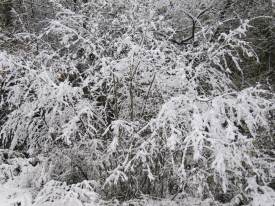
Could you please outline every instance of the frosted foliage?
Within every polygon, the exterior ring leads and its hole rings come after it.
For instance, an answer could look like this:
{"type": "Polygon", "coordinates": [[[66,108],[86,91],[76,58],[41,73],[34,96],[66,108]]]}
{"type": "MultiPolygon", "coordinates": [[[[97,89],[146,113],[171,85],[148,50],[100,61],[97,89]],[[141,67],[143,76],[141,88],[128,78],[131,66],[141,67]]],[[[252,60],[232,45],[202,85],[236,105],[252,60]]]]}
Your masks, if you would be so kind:
{"type": "MultiPolygon", "coordinates": [[[[1,146],[16,151],[23,151],[29,155],[42,158],[37,167],[30,167],[29,173],[35,177],[36,183],[32,182],[25,171],[22,171],[23,178],[20,187],[35,188],[36,192],[32,197],[34,206],[82,206],[112,204],[101,199],[112,199],[127,200],[142,197],[145,204],[156,204],[145,196],[163,198],[163,205],[177,205],[177,200],[190,200],[195,205],[198,199],[206,205],[228,196],[227,202],[241,200],[247,203],[258,205],[261,198],[268,204],[274,198],[274,194],[267,185],[272,179],[271,169],[274,162],[257,142],[272,139],[270,116],[274,109],[274,94],[261,85],[245,87],[245,82],[242,59],[246,58],[258,64],[259,58],[246,38],[252,21],[238,18],[221,20],[218,16],[217,1],[211,0],[196,1],[160,0],[155,1],[133,0],[109,1],[105,0],[71,1],[44,1],[52,7],[51,16],[43,21],[43,27],[36,33],[25,32],[13,35],[16,41],[25,43],[26,48],[6,49],[0,50],[0,110],[0,130],[1,146]],[[241,86],[237,85],[233,75],[239,75],[241,86]],[[234,25],[227,30],[229,23],[234,19],[234,25]]],[[[3,165],[0,176],[3,180],[8,175],[2,171],[14,170],[13,166],[3,165]]]]}
{"type": "Polygon", "coordinates": [[[211,168],[204,168],[205,170],[212,171],[221,178],[224,192],[227,187],[227,172],[235,171],[235,175],[241,175],[247,169],[243,168],[242,162],[253,165],[249,158],[248,154],[253,148],[253,139],[248,139],[247,135],[240,132],[238,125],[246,125],[248,130],[247,133],[255,137],[258,126],[267,127],[268,123],[265,119],[266,106],[272,103],[261,98],[255,98],[255,94],[262,91],[254,89],[246,89],[239,93],[224,94],[210,99],[198,99],[186,96],[182,96],[172,99],[164,105],[158,117],[153,122],[154,129],[159,130],[165,134],[168,149],[174,153],[182,151],[182,160],[179,165],[174,165],[176,161],[171,154],[171,164],[180,171],[184,179],[186,178],[186,172],[184,163],[184,159],[189,155],[190,149],[192,154],[193,162],[203,162],[205,166],[211,165],[211,168]]]}
{"type": "Polygon", "coordinates": [[[71,206],[94,205],[100,205],[95,202],[99,202],[99,198],[98,194],[95,193],[93,187],[93,181],[86,181],[79,183],[75,185],[67,186],[66,183],[63,183],[55,181],[49,181],[44,187],[38,194],[35,200],[33,205],[36,206],[44,206],[48,205],[55,206],[61,206],[66,205],[71,206]]]}

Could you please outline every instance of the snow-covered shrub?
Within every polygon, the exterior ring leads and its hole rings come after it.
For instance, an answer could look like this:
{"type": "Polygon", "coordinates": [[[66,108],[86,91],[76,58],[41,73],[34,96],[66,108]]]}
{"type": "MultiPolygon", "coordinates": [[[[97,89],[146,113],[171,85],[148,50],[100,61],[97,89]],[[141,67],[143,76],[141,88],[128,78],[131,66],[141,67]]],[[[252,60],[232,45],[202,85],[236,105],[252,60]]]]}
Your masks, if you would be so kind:
{"type": "Polygon", "coordinates": [[[201,2],[185,1],[131,1],[121,0],[116,2],[104,1],[79,1],[72,6],[68,1],[51,1],[54,6],[55,16],[40,33],[31,36],[37,44],[32,44],[30,54],[25,51],[14,54],[0,51],[1,98],[1,110],[8,108],[5,121],[0,125],[2,145],[11,149],[25,150],[32,155],[42,153],[49,156],[49,161],[45,167],[45,183],[50,179],[55,179],[45,186],[36,199],[37,204],[44,204],[49,197],[59,204],[67,204],[82,205],[84,200],[78,198],[87,191],[78,190],[77,182],[94,180],[98,183],[97,192],[104,197],[126,199],[146,194],[160,197],[185,198],[189,196],[203,199],[210,198],[226,202],[239,195],[250,197],[252,193],[245,189],[251,177],[255,176],[266,184],[272,178],[269,173],[271,165],[268,161],[259,162],[259,158],[264,156],[257,146],[259,135],[268,135],[270,125],[267,116],[274,107],[272,94],[259,86],[239,89],[232,80],[232,74],[236,71],[242,74],[241,61],[243,57],[258,59],[250,44],[244,38],[249,27],[249,20],[238,20],[238,25],[228,31],[222,29],[227,21],[220,22],[214,15],[214,1],[205,0],[201,2]],[[205,7],[212,2],[212,7],[205,7]]]}
{"type": "Polygon", "coordinates": [[[34,206],[70,206],[99,205],[99,196],[98,194],[94,192],[94,182],[92,181],[83,181],[83,182],[72,185],[69,186],[64,183],[55,181],[51,180],[53,181],[48,182],[44,187],[38,194],[34,201],[34,206]]]}

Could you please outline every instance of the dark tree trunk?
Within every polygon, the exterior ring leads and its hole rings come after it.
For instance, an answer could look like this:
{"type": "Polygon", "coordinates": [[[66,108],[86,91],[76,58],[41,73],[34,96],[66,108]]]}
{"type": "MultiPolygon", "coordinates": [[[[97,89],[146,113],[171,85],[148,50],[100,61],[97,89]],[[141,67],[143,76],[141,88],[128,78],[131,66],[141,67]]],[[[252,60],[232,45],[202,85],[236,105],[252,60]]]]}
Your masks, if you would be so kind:
{"type": "Polygon", "coordinates": [[[12,1],[8,0],[1,2],[0,5],[0,26],[5,27],[10,26],[12,23],[11,13],[12,5],[12,1]]]}

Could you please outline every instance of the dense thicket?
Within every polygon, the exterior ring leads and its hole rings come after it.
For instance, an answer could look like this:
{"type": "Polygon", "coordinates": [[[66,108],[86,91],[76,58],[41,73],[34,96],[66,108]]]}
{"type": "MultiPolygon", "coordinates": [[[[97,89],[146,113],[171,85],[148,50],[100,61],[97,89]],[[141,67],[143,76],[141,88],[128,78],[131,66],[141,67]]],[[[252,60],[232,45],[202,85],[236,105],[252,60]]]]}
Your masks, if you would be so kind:
{"type": "MultiPolygon", "coordinates": [[[[36,177],[28,180],[27,186],[34,189],[34,205],[42,205],[49,201],[59,205],[79,205],[100,203],[98,199],[129,200],[145,196],[182,200],[189,197],[220,203],[248,204],[262,199],[264,204],[272,203],[272,190],[274,155],[274,90],[272,56],[273,36],[271,14],[266,12],[272,6],[263,1],[256,13],[253,9],[258,5],[250,4],[250,8],[245,8],[242,1],[221,1],[209,0],[197,1],[159,0],[155,1],[133,0],[120,0],[116,1],[100,0],[87,1],[53,0],[42,1],[38,0],[20,1],[13,0],[0,3],[1,18],[0,49],[0,136],[4,154],[11,150],[24,153],[23,163],[19,163],[21,178],[36,177]],[[25,161],[29,162],[32,173],[24,172],[25,161]]],[[[7,167],[15,170],[12,164],[3,163],[2,175],[5,183],[10,177],[5,172],[7,167]]]]}

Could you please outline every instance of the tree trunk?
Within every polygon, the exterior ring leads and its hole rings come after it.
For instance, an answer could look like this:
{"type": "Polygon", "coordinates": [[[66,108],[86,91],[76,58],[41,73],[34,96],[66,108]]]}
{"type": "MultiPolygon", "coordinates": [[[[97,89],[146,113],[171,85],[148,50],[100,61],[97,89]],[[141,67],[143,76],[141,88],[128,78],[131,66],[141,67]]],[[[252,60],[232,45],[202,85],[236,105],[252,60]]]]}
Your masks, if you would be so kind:
{"type": "Polygon", "coordinates": [[[2,2],[0,2],[0,27],[7,27],[11,25],[12,24],[11,15],[12,1],[10,0],[6,0],[2,2]]]}

